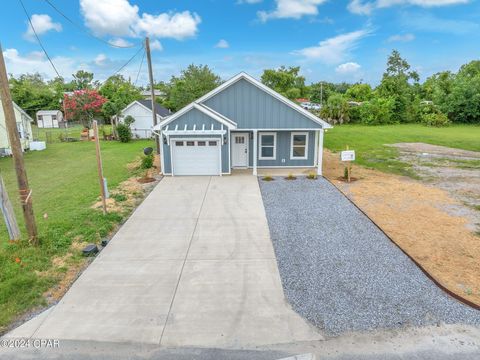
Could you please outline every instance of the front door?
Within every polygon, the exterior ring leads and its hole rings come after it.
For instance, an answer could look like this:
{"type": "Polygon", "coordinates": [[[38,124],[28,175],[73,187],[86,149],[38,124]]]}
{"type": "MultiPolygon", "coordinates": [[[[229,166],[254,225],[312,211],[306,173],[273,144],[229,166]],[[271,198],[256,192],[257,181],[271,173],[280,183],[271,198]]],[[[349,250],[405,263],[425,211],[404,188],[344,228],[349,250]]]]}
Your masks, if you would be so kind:
{"type": "Polygon", "coordinates": [[[248,133],[232,133],[232,141],[231,139],[232,147],[232,167],[248,167],[248,133]]]}

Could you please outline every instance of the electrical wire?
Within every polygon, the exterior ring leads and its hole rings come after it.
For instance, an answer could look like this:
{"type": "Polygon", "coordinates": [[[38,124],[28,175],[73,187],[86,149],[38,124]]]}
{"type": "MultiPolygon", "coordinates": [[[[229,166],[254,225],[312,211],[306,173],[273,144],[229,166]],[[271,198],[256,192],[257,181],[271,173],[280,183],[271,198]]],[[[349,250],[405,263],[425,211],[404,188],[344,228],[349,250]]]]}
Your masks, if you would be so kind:
{"type": "Polygon", "coordinates": [[[144,51],[143,54],[139,69],[137,74],[136,79],[134,83],[134,86],[136,86],[139,78],[139,76],[141,72],[142,68],[146,53],[146,51],[144,51]]]}
{"type": "Polygon", "coordinates": [[[20,3],[28,19],[29,23],[36,38],[39,44],[46,56],[54,70],[58,77],[62,77],[61,76],[58,71],[48,53],[42,43],[35,29],[31,20],[31,18],[22,0],[19,0],[20,3]]]}
{"type": "Polygon", "coordinates": [[[69,22],[76,27],[89,36],[99,41],[112,47],[121,48],[133,48],[138,46],[138,44],[128,45],[123,46],[121,45],[117,45],[103,39],[85,30],[83,26],[80,25],[74,21],[66,15],[59,9],[49,0],[43,0],[59,14],[69,22]]]}
{"type": "Polygon", "coordinates": [[[113,76],[121,72],[135,57],[139,54],[141,50],[144,50],[143,44],[132,57],[122,66],[116,71],[114,73],[112,76],[113,76]]]}

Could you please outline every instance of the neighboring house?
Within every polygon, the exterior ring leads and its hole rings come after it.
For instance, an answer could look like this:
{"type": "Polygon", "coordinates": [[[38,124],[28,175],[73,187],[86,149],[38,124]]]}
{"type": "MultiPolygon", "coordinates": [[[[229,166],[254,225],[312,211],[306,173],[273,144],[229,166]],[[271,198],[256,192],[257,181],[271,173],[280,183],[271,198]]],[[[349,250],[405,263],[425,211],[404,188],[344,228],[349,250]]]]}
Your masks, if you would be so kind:
{"type": "MultiPolygon", "coordinates": [[[[154,93],[156,98],[161,98],[161,99],[165,98],[166,93],[162,91],[157,89],[154,89],[154,93]]],[[[141,92],[142,98],[143,96],[145,100],[151,100],[151,91],[149,90],[145,90],[141,92]]]]}
{"type": "MultiPolygon", "coordinates": [[[[14,111],[18,130],[23,151],[30,148],[30,142],[33,141],[33,136],[31,124],[33,120],[28,114],[15,103],[13,102],[14,111]]],[[[7,131],[5,117],[3,108],[0,104],[0,156],[11,155],[11,149],[7,131]]]]}
{"type": "MultiPolygon", "coordinates": [[[[116,120],[121,123],[129,115],[133,117],[135,121],[130,127],[132,130],[133,136],[137,138],[151,138],[152,134],[153,121],[152,114],[152,105],[151,100],[138,100],[133,102],[123,109],[116,120]]],[[[155,106],[155,111],[157,118],[158,124],[171,114],[169,110],[156,103],[155,106]]]]}
{"type": "Polygon", "coordinates": [[[65,123],[63,120],[63,113],[58,110],[41,110],[36,112],[37,124],[38,128],[54,128],[65,127],[65,123]]]}
{"type": "Polygon", "coordinates": [[[230,174],[233,168],[252,168],[252,173],[257,176],[257,168],[274,168],[317,167],[317,173],[322,174],[323,129],[332,128],[329,124],[245,73],[240,73],[199,99],[169,117],[154,128],[157,133],[161,133],[163,146],[162,151],[162,168],[165,175],[215,175],[230,174]]]}

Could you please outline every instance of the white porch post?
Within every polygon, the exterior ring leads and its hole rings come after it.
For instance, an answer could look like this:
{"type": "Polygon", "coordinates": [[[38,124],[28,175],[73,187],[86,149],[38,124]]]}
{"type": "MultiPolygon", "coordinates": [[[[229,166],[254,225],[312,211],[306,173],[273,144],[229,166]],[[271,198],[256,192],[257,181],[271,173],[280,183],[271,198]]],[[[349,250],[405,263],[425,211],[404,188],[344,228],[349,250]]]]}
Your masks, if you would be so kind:
{"type": "Polygon", "coordinates": [[[257,133],[258,134],[257,130],[253,130],[253,175],[256,176],[257,176],[257,157],[258,159],[257,152],[258,147],[257,143],[258,139],[257,133]]]}
{"type": "Polygon", "coordinates": [[[317,171],[317,175],[322,176],[323,154],[323,147],[324,131],[322,128],[320,131],[319,129],[318,144],[318,158],[317,171]]]}

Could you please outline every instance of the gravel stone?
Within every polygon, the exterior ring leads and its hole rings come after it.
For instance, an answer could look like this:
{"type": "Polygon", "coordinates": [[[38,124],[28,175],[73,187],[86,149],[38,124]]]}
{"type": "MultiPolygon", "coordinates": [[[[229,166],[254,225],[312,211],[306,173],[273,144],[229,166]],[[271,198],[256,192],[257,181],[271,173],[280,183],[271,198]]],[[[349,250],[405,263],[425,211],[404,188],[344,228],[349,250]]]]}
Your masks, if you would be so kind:
{"type": "Polygon", "coordinates": [[[398,328],[412,326],[459,323],[480,326],[480,312],[457,301],[439,288],[360,211],[331,184],[326,179],[309,180],[302,177],[291,182],[278,177],[272,182],[259,181],[271,235],[286,297],[294,309],[306,319],[330,335],[337,335],[351,331],[398,328]]]}

